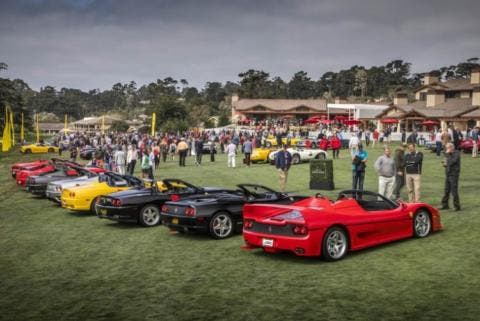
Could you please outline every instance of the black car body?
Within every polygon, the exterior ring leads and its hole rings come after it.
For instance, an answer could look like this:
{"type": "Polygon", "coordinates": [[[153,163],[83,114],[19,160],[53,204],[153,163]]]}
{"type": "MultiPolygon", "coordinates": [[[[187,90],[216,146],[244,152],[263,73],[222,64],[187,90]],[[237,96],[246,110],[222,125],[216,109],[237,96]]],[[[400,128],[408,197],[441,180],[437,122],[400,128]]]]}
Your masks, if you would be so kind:
{"type": "Polygon", "coordinates": [[[83,176],[96,176],[96,174],[74,163],[67,162],[57,166],[56,170],[52,172],[43,173],[39,175],[27,177],[26,190],[31,193],[37,196],[45,196],[48,184],[51,182],[63,180],[71,178],[72,179],[77,178],[83,176]]]}
{"type": "Polygon", "coordinates": [[[214,187],[198,187],[178,179],[166,179],[160,182],[163,188],[159,189],[157,183],[152,182],[150,187],[138,187],[100,197],[95,205],[97,217],[123,222],[139,223],[144,226],[148,227],[160,224],[160,207],[167,201],[181,199],[195,195],[199,195],[203,196],[216,193],[222,193],[235,192],[224,188],[214,187]]]}
{"type": "Polygon", "coordinates": [[[216,195],[210,195],[206,197],[196,197],[178,201],[170,201],[165,203],[162,207],[161,218],[162,224],[173,230],[182,232],[189,231],[201,231],[208,232],[213,238],[222,239],[231,236],[236,231],[240,231],[243,223],[243,205],[246,203],[262,203],[289,204],[300,200],[307,197],[281,193],[260,185],[252,184],[239,184],[239,189],[234,193],[220,193],[216,195]]]}
{"type": "Polygon", "coordinates": [[[79,154],[80,158],[85,160],[89,160],[93,159],[94,156],[97,151],[97,148],[93,147],[86,147],[82,149],[79,154]]]}

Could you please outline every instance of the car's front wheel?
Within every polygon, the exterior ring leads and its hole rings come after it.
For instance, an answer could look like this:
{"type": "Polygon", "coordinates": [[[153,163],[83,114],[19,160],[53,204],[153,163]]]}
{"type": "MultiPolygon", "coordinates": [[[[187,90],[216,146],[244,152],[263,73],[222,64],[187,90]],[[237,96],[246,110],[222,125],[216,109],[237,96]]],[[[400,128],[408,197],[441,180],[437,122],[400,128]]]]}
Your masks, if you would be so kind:
{"type": "Polygon", "coordinates": [[[420,238],[422,238],[427,237],[431,230],[431,221],[430,214],[425,210],[420,210],[414,215],[413,220],[413,225],[414,233],[415,237],[420,238]]]}
{"type": "Polygon", "coordinates": [[[325,234],[323,241],[322,250],[323,258],[328,261],[337,261],[345,257],[347,253],[348,249],[348,236],[346,232],[342,229],[338,227],[331,227],[325,234]]]}
{"type": "Polygon", "coordinates": [[[98,197],[96,198],[91,202],[90,207],[90,213],[96,215],[96,207],[95,207],[98,197]]]}
{"type": "Polygon", "coordinates": [[[230,214],[225,212],[220,212],[215,214],[210,221],[209,227],[209,231],[211,236],[216,239],[223,239],[228,237],[232,235],[234,231],[234,223],[232,218],[230,214]]]}
{"type": "Polygon", "coordinates": [[[326,158],[325,154],[321,153],[320,153],[314,158],[321,160],[325,160],[326,158]]]}
{"type": "Polygon", "coordinates": [[[151,227],[156,225],[159,224],[160,220],[160,212],[158,207],[152,204],[147,204],[149,205],[144,206],[140,212],[139,219],[140,224],[143,226],[147,227],[151,227]]]}

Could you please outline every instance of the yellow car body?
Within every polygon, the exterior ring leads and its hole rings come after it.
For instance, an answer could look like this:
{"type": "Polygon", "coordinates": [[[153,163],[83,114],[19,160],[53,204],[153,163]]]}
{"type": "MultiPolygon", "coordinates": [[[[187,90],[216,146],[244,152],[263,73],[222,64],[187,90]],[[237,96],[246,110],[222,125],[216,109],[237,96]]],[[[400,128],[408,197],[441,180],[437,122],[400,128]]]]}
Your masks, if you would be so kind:
{"type": "Polygon", "coordinates": [[[30,153],[58,153],[59,149],[58,147],[54,146],[41,144],[37,143],[38,144],[33,144],[22,146],[21,145],[20,152],[29,154],[30,153]]]}
{"type": "Polygon", "coordinates": [[[252,162],[256,163],[257,162],[268,162],[269,158],[268,157],[271,152],[275,150],[276,149],[268,148],[254,148],[253,150],[250,158],[252,162]]]}
{"type": "MultiPolygon", "coordinates": [[[[133,186],[125,184],[118,186],[112,186],[108,183],[100,180],[86,185],[76,186],[78,187],[67,188],[62,191],[61,200],[61,207],[75,211],[92,211],[94,207],[96,199],[100,196],[129,189],[133,187],[133,186]]],[[[156,182],[158,190],[163,191],[169,188],[161,181],[156,182]]],[[[172,184],[176,187],[182,187],[185,185],[179,184],[172,184]]],[[[144,186],[149,187],[152,183],[146,182],[144,186]]]]}
{"type": "MultiPolygon", "coordinates": [[[[267,147],[279,147],[281,146],[277,146],[277,141],[275,137],[271,136],[266,139],[266,143],[265,143],[267,147]]],[[[298,138],[297,138],[290,138],[289,146],[293,146],[291,147],[298,145],[296,144],[302,140],[298,138]]],[[[287,144],[287,139],[286,137],[282,137],[282,143],[283,145],[287,144]]]]}

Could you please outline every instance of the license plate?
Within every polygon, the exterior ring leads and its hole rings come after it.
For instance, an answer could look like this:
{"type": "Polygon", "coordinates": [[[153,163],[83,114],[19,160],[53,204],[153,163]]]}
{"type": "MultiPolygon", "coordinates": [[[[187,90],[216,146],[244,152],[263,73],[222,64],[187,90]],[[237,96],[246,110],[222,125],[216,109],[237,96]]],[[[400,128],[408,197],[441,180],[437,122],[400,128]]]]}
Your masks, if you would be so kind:
{"type": "Polygon", "coordinates": [[[274,240],[273,239],[269,239],[263,238],[262,241],[262,246],[265,247],[273,247],[274,240]]]}
{"type": "Polygon", "coordinates": [[[177,225],[179,224],[179,222],[178,218],[173,218],[171,223],[177,225]]]}
{"type": "Polygon", "coordinates": [[[100,211],[100,215],[105,216],[107,215],[107,210],[105,209],[101,209],[100,211]]]}

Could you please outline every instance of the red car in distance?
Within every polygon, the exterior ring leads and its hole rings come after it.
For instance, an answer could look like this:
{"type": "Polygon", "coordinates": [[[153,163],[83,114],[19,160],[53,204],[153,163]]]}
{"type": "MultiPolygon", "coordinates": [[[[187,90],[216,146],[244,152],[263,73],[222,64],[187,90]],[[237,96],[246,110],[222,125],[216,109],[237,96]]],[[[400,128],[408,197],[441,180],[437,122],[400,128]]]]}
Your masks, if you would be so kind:
{"type": "Polygon", "coordinates": [[[340,193],[337,200],[333,201],[319,194],[315,197],[308,198],[290,205],[260,204],[248,204],[244,206],[243,213],[244,222],[243,227],[243,236],[246,244],[245,249],[262,248],[267,252],[274,253],[284,251],[292,252],[300,256],[320,256],[329,261],[339,260],[346,256],[349,251],[354,251],[402,239],[414,237],[421,238],[426,237],[432,232],[442,229],[440,215],[437,209],[425,203],[397,203],[390,200],[377,193],[365,191],[349,190],[340,193]]]}
{"type": "Polygon", "coordinates": [[[460,142],[459,149],[463,151],[465,153],[472,153],[473,147],[473,139],[469,139],[467,140],[463,140],[460,142]]]}
{"type": "Polygon", "coordinates": [[[45,166],[49,164],[50,160],[36,160],[38,161],[21,163],[16,163],[11,166],[11,173],[13,178],[15,178],[18,171],[25,170],[35,170],[45,166]]]}

